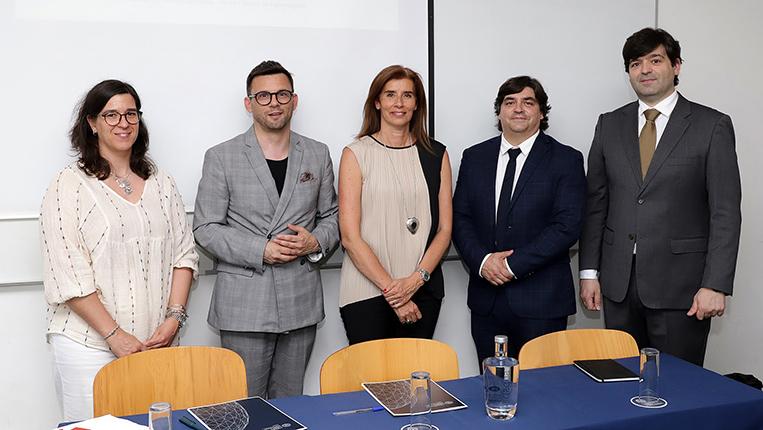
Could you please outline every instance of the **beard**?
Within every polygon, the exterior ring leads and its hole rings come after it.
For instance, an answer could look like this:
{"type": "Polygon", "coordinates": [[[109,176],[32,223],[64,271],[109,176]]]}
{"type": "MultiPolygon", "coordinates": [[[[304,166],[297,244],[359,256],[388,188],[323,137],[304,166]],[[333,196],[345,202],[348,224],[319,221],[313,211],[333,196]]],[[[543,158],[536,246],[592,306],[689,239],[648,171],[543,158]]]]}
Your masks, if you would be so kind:
{"type": "Polygon", "coordinates": [[[274,118],[269,116],[266,114],[258,114],[254,116],[255,121],[261,126],[266,129],[274,131],[278,131],[282,130],[289,125],[292,115],[292,111],[283,110],[282,115],[274,118]]]}

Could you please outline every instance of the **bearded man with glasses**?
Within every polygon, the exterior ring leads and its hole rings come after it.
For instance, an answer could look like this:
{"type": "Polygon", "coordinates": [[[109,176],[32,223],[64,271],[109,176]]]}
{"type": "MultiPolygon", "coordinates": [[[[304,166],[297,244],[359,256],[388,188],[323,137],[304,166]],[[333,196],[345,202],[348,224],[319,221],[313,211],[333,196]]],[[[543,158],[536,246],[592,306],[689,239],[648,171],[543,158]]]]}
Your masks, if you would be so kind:
{"type": "Polygon", "coordinates": [[[197,243],[215,257],[218,272],[208,317],[209,324],[220,330],[221,345],[238,353],[245,361],[249,395],[270,398],[301,395],[305,370],[314,344],[317,323],[324,318],[320,265],[338,245],[337,204],[332,163],[327,145],[290,131],[290,121],[298,103],[291,74],[277,61],[263,61],[251,71],[246,82],[245,109],[252,114],[253,126],[242,134],[209,149],[206,154],[195,207],[194,232],[197,243]]]}

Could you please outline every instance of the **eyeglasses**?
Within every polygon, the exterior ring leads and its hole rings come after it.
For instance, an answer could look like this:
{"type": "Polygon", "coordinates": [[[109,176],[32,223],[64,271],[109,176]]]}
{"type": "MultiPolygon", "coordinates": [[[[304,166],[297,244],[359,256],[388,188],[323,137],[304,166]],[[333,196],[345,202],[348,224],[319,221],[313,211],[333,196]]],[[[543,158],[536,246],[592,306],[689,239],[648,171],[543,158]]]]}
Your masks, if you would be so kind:
{"type": "Polygon", "coordinates": [[[115,111],[108,111],[101,114],[100,115],[109,126],[117,126],[121,121],[123,116],[127,123],[131,125],[135,125],[139,123],[142,112],[135,110],[130,110],[123,114],[115,111]]]}
{"type": "Polygon", "coordinates": [[[285,104],[289,103],[292,99],[294,93],[292,91],[283,89],[276,92],[261,91],[253,94],[249,94],[248,97],[251,100],[255,100],[258,104],[262,106],[266,106],[270,104],[274,95],[278,103],[281,104],[285,104]]]}

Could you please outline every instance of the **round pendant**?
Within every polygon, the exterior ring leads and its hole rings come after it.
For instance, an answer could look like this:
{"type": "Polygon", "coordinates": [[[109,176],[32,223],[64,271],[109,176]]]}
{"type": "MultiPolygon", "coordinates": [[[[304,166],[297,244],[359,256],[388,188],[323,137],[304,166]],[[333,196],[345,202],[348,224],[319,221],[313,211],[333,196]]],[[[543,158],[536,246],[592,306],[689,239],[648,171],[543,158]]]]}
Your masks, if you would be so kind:
{"type": "Polygon", "coordinates": [[[419,221],[414,215],[413,217],[409,217],[406,222],[406,227],[411,234],[415,234],[417,231],[419,225],[419,221]]]}

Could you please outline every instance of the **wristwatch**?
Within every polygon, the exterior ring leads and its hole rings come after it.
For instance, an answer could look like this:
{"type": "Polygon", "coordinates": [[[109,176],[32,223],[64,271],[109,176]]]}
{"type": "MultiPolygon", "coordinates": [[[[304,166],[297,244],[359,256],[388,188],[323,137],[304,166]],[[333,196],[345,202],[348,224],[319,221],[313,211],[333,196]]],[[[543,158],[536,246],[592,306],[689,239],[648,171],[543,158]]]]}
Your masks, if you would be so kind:
{"type": "Polygon", "coordinates": [[[420,275],[421,279],[425,282],[428,282],[430,279],[430,273],[424,269],[422,268],[418,268],[417,271],[420,275]]]}

